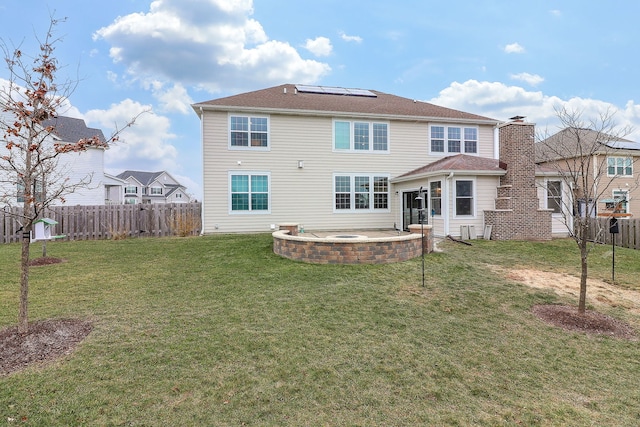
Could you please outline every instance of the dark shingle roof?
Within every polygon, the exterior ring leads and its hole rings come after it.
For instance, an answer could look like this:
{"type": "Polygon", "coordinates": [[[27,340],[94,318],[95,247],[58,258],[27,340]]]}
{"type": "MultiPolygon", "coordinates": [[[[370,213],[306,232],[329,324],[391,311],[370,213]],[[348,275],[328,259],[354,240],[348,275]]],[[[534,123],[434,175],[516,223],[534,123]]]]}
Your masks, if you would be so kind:
{"type": "Polygon", "coordinates": [[[506,172],[506,165],[498,160],[483,157],[473,156],[462,154],[456,154],[458,155],[448,156],[399,176],[396,178],[405,178],[413,176],[418,176],[436,173],[440,173],[460,171],[475,173],[480,173],[501,175],[506,172]]]}
{"type": "Polygon", "coordinates": [[[631,141],[627,139],[610,135],[605,133],[590,129],[568,127],[562,130],[546,139],[535,144],[536,158],[536,162],[541,162],[557,160],[564,158],[574,158],[592,154],[605,153],[610,153],[616,150],[640,150],[640,144],[631,141]]]}
{"type": "Polygon", "coordinates": [[[117,175],[118,178],[125,179],[132,177],[139,181],[143,185],[147,186],[153,182],[157,177],[161,175],[165,171],[155,172],[135,171],[131,170],[127,170],[117,175]]]}
{"type": "Polygon", "coordinates": [[[468,121],[498,123],[497,120],[428,103],[371,90],[375,97],[365,96],[341,95],[300,92],[296,90],[296,85],[290,84],[286,84],[269,88],[199,103],[193,105],[194,110],[198,112],[200,108],[226,111],[234,109],[293,112],[310,114],[331,113],[363,114],[383,117],[387,116],[444,119],[452,119],[468,121]]]}
{"type": "Polygon", "coordinates": [[[106,141],[102,130],[94,128],[88,128],[85,123],[84,120],[65,116],[59,116],[55,118],[46,120],[42,124],[46,127],[51,126],[54,128],[52,133],[63,141],[66,142],[76,142],[84,138],[92,138],[96,136],[103,142],[106,141]]]}

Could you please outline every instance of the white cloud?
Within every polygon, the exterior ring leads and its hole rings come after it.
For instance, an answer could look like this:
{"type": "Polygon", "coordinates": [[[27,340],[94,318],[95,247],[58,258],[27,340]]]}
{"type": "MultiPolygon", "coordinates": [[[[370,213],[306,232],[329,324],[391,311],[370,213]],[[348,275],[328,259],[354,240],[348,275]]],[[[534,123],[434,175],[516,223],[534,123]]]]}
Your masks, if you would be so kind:
{"type": "Polygon", "coordinates": [[[158,81],[154,81],[149,84],[153,95],[159,101],[159,112],[170,113],[176,112],[183,114],[187,114],[192,112],[191,105],[195,101],[189,96],[185,87],[179,83],[174,84],[172,87],[166,88],[166,85],[162,82],[158,81]]]}
{"type": "MultiPolygon", "coordinates": [[[[94,35],[95,40],[102,39],[111,44],[110,53],[113,61],[124,64],[131,79],[169,81],[178,82],[183,86],[194,86],[214,92],[223,88],[227,90],[247,90],[255,87],[291,81],[306,83],[314,83],[331,70],[328,64],[312,60],[303,59],[298,51],[287,42],[270,40],[260,23],[250,17],[253,12],[253,0],[189,0],[187,7],[184,0],[157,0],[152,2],[147,13],[135,13],[120,17],[109,25],[98,30],[94,35]]],[[[320,41],[317,52],[328,46],[320,41]]]]}
{"type": "Polygon", "coordinates": [[[511,43],[513,44],[509,44],[504,47],[504,52],[509,54],[513,53],[517,53],[517,54],[525,52],[525,48],[519,44],[517,43],[511,43]]]}
{"type": "Polygon", "coordinates": [[[340,35],[343,41],[350,42],[360,43],[364,40],[359,36],[352,36],[348,35],[343,32],[341,32],[340,35]]]}
{"type": "Polygon", "coordinates": [[[552,16],[556,17],[560,17],[562,16],[562,12],[561,11],[557,9],[554,9],[549,11],[552,16]]]}
{"type": "Polygon", "coordinates": [[[511,86],[498,82],[469,80],[463,83],[455,82],[441,91],[437,97],[428,101],[443,106],[473,113],[499,120],[506,120],[511,117],[518,115],[526,116],[527,120],[537,124],[537,130],[541,133],[556,133],[559,129],[559,124],[556,113],[557,109],[562,108],[572,111],[580,112],[585,121],[596,120],[603,112],[608,111],[614,112],[614,119],[619,127],[631,126],[635,132],[627,137],[640,143],[640,106],[631,101],[622,107],[603,101],[594,99],[575,97],[568,99],[562,99],[556,96],[546,95],[540,91],[529,91],[517,86],[511,86]]]}
{"type": "Polygon", "coordinates": [[[329,56],[332,52],[333,47],[329,38],[323,37],[318,37],[314,39],[307,39],[304,47],[316,56],[320,57],[323,56],[329,56]]]}
{"type": "Polygon", "coordinates": [[[119,141],[115,142],[105,153],[105,167],[111,169],[116,167],[121,171],[128,169],[151,171],[165,170],[171,171],[179,169],[176,159],[179,151],[168,142],[176,136],[169,132],[170,123],[167,118],[151,112],[149,106],[128,99],[116,104],[112,104],[108,110],[91,110],[84,114],[84,118],[88,126],[101,128],[108,138],[117,128],[121,128],[142,112],[147,111],[138,117],[134,125],[122,131],[119,141]]]}
{"type": "Polygon", "coordinates": [[[536,86],[544,81],[544,78],[536,74],[532,74],[524,72],[523,73],[511,74],[510,78],[514,80],[522,81],[532,86],[536,86]]]}

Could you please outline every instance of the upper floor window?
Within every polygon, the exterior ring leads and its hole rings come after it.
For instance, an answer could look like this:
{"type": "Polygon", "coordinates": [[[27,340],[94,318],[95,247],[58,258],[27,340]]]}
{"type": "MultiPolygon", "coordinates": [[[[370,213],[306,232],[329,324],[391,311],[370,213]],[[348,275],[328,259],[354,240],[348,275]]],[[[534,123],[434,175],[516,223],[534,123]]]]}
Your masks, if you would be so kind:
{"type": "Polygon", "coordinates": [[[434,125],[430,127],[430,151],[433,153],[469,153],[476,154],[478,151],[478,129],[474,127],[461,127],[434,125]]]}
{"type": "Polygon", "coordinates": [[[388,176],[352,174],[344,175],[334,175],[334,209],[337,211],[359,211],[388,210],[389,206],[389,187],[388,176]]]}
{"type": "Polygon", "coordinates": [[[137,186],[125,186],[124,190],[125,194],[125,195],[130,194],[137,194],[137,186]]]}
{"type": "Polygon", "coordinates": [[[230,148],[252,148],[257,149],[269,147],[269,125],[267,117],[237,116],[230,116],[229,120],[230,136],[230,148]]]}
{"type": "Polygon", "coordinates": [[[474,183],[470,180],[457,180],[455,184],[455,216],[474,216],[474,183]]]}
{"type": "Polygon", "coordinates": [[[365,151],[372,152],[388,152],[388,123],[351,121],[340,121],[336,120],[334,123],[334,149],[342,151],[354,151],[361,152],[365,151]]]}
{"type": "Polygon", "coordinates": [[[151,187],[150,190],[150,194],[153,195],[161,195],[163,194],[163,190],[162,187],[151,187]]]}
{"type": "Polygon", "coordinates": [[[268,173],[230,173],[230,212],[257,212],[268,213],[270,201],[270,177],[268,173]]]}
{"type": "Polygon", "coordinates": [[[555,213],[562,213],[562,181],[547,181],[546,191],[547,193],[547,209],[551,209],[555,213]]]}
{"type": "Polygon", "coordinates": [[[608,176],[633,176],[633,163],[631,157],[607,157],[607,165],[608,167],[607,172],[608,176]]]}

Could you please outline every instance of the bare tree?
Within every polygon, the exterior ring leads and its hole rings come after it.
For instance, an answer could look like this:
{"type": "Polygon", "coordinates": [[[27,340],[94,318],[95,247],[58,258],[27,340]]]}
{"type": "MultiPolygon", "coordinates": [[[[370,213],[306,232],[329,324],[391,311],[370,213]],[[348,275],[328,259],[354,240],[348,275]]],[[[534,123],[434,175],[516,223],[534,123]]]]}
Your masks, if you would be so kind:
{"type": "Polygon", "coordinates": [[[33,225],[47,206],[58,200],[64,201],[65,196],[89,185],[91,176],[72,183],[65,171],[60,169],[58,161],[65,153],[82,152],[92,147],[106,147],[117,140],[121,131],[135,123],[135,117],[106,140],[97,136],[70,142],[57,142],[52,136],[56,128],[49,123],[68,107],[68,98],[77,86],[78,80],[58,81],[56,74],[58,70],[58,61],[54,54],[55,46],[62,39],[54,37],[54,28],[63,21],[52,17],[44,40],[38,40],[39,52],[36,56],[25,55],[19,48],[9,48],[5,42],[1,41],[10,81],[0,91],[0,133],[3,137],[4,145],[0,159],[0,201],[7,212],[12,203],[22,204],[19,220],[22,225],[20,291],[20,302],[18,324],[18,333],[25,334],[28,330],[29,251],[33,225]]]}
{"type": "Polygon", "coordinates": [[[631,128],[617,128],[612,110],[607,110],[594,119],[584,121],[582,112],[570,111],[563,108],[555,111],[561,123],[559,132],[551,136],[543,135],[536,144],[536,160],[539,165],[553,169],[560,177],[561,185],[547,185],[545,190],[556,211],[560,213],[570,235],[575,241],[580,251],[581,269],[578,312],[584,314],[586,307],[588,268],[588,256],[599,236],[607,230],[596,225],[596,230],[591,229],[597,223],[592,219],[598,215],[598,204],[607,199],[618,207],[628,202],[620,198],[613,203],[612,193],[614,189],[624,181],[625,187],[629,192],[638,187],[638,180],[626,175],[627,168],[631,168],[635,158],[630,151],[632,143],[624,138],[631,133],[631,128]],[[622,158],[621,164],[615,163],[622,158]]]}

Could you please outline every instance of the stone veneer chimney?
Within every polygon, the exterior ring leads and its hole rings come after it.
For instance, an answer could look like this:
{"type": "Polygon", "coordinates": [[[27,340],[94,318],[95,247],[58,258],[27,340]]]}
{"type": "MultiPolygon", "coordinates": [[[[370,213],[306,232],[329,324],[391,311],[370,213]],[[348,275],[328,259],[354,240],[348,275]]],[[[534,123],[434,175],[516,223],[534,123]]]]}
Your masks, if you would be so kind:
{"type": "Polygon", "coordinates": [[[494,210],[484,211],[484,218],[485,226],[492,225],[491,238],[495,240],[550,240],[552,233],[552,211],[545,209],[540,209],[535,180],[535,125],[524,121],[524,117],[516,116],[510,121],[499,126],[499,160],[506,164],[507,172],[500,179],[494,210]]]}

